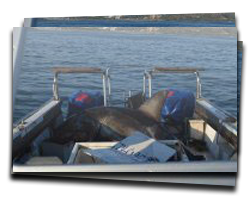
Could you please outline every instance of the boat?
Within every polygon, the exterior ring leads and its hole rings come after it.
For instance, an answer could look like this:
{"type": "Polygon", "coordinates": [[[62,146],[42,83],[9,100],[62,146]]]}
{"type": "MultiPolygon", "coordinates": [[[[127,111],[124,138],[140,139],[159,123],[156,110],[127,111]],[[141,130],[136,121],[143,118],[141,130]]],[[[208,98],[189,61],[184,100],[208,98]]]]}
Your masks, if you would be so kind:
{"type": "MultiPolygon", "coordinates": [[[[204,142],[208,148],[206,153],[207,160],[189,162],[183,161],[154,164],[108,164],[102,165],[96,164],[76,165],[69,162],[74,152],[66,157],[64,161],[54,158],[45,162],[37,150],[40,146],[44,139],[50,135],[48,130],[52,130],[64,122],[64,117],[62,111],[62,105],[66,98],[60,98],[58,84],[58,75],[68,73],[79,73],[88,74],[92,73],[102,75],[103,83],[103,98],[104,106],[108,107],[112,105],[111,75],[109,69],[92,68],[84,67],[77,68],[67,67],[58,67],[54,68],[53,97],[43,105],[29,114],[13,125],[13,148],[12,173],[38,172],[185,172],[174,177],[164,174],[161,177],[152,175],[145,179],[141,176],[136,175],[123,177],[118,175],[112,177],[113,179],[142,180],[187,183],[222,185],[235,185],[236,174],[237,170],[237,153],[238,147],[237,124],[237,119],[229,113],[218,107],[202,96],[201,91],[201,80],[199,75],[202,69],[182,67],[156,67],[151,70],[142,72],[143,79],[142,90],[137,92],[129,91],[122,101],[122,106],[134,109],[153,96],[152,87],[153,80],[158,74],[179,73],[188,73],[196,75],[196,84],[197,88],[196,95],[196,104],[194,117],[186,122],[186,130],[191,133],[193,137],[197,138],[204,142]],[[207,177],[206,173],[199,173],[199,177],[192,173],[192,176],[187,176],[186,172],[222,172],[220,173],[210,173],[207,177]],[[36,158],[35,162],[28,162],[32,158],[36,158]],[[226,177],[223,172],[228,172],[226,177]],[[41,164],[41,161],[48,164],[41,164]]],[[[24,45],[25,32],[25,28],[14,28],[13,43],[13,115],[14,113],[15,99],[20,71],[22,50],[24,45]]],[[[27,18],[25,27],[31,27],[31,19],[27,18]]],[[[101,174],[97,178],[109,178],[109,175],[101,174]]],[[[95,174],[85,175],[83,177],[89,177],[96,178],[95,174]]],[[[111,145],[99,141],[98,145],[111,145]]],[[[77,176],[72,173],[71,176],[77,176]]],[[[71,151],[74,151],[72,146],[71,151]]]]}
{"type": "MultiPolygon", "coordinates": [[[[109,147],[115,143],[109,142],[96,141],[92,143],[82,144],[80,143],[67,146],[58,144],[48,144],[44,145],[44,141],[53,136],[53,130],[65,122],[65,118],[62,111],[62,103],[68,100],[60,97],[59,92],[58,80],[59,74],[94,74],[101,75],[102,79],[103,106],[106,107],[112,106],[111,74],[109,68],[105,69],[90,67],[54,67],[53,93],[53,97],[43,105],[17,122],[13,127],[12,162],[13,160],[13,173],[30,172],[237,172],[237,152],[238,148],[237,131],[237,119],[229,113],[218,107],[202,96],[200,73],[204,71],[202,68],[178,67],[155,67],[151,70],[145,70],[142,74],[142,90],[135,92],[131,90],[122,100],[123,106],[132,109],[136,109],[148,99],[152,98],[153,94],[152,89],[153,80],[160,74],[166,74],[185,73],[194,74],[196,79],[196,97],[195,112],[193,117],[186,119],[184,128],[189,138],[199,142],[204,145],[201,152],[191,146],[186,145],[187,151],[198,158],[201,157],[204,159],[180,159],[164,163],[136,164],[97,164],[93,163],[81,164],[75,164],[73,160],[77,152],[77,148],[82,145],[109,147]]],[[[159,141],[168,144],[172,141],[159,141]]]]}

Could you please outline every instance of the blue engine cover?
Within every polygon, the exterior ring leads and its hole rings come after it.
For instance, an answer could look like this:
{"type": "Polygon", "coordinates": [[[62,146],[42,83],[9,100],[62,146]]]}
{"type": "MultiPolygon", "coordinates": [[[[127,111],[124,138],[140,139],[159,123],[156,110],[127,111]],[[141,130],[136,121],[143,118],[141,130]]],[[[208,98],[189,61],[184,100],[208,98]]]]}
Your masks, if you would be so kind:
{"type": "Polygon", "coordinates": [[[68,100],[68,116],[70,116],[74,114],[78,114],[83,112],[85,109],[95,107],[102,106],[104,105],[103,101],[103,97],[101,93],[99,92],[87,92],[77,91],[70,96],[68,100]]]}
{"type": "Polygon", "coordinates": [[[192,92],[184,90],[176,90],[170,89],[165,100],[165,102],[162,108],[161,113],[162,121],[167,123],[171,123],[175,125],[179,125],[184,122],[184,118],[189,118],[193,116],[195,107],[195,101],[196,103],[195,97],[192,92]]]}

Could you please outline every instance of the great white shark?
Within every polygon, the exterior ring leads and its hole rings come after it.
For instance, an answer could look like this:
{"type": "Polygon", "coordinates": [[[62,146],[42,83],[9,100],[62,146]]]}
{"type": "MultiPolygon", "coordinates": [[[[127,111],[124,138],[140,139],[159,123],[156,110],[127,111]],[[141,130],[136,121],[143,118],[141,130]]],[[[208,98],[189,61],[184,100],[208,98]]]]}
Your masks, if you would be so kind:
{"type": "Polygon", "coordinates": [[[171,139],[175,139],[175,137],[168,128],[161,123],[161,115],[160,117],[161,110],[168,92],[169,91],[164,90],[157,93],[151,98],[142,104],[138,109],[134,109],[118,107],[98,107],[86,109],[82,114],[75,115],[68,118],[55,132],[54,139],[60,142],[76,141],[80,142],[87,141],[118,141],[124,139],[124,138],[133,134],[137,131],[141,132],[153,138],[158,140],[171,139]]]}

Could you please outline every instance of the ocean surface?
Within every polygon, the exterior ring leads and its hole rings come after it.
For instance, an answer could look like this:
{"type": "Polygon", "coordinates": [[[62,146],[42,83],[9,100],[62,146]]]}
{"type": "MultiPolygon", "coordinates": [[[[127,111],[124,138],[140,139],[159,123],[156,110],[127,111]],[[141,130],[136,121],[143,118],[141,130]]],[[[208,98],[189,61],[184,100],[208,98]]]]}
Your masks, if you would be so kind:
{"type": "Polygon", "coordinates": [[[241,50],[238,49],[237,54],[237,63],[238,67],[237,78],[237,118],[239,119],[240,103],[240,99],[241,83],[242,67],[242,57],[243,53],[241,48],[241,50]]]}
{"type": "MultiPolygon", "coordinates": [[[[41,30],[30,29],[27,33],[19,85],[17,89],[16,102],[13,117],[14,122],[23,117],[33,110],[38,108],[52,97],[52,92],[53,74],[51,68],[55,66],[66,66],[77,67],[81,66],[94,67],[98,67],[104,69],[110,67],[110,71],[112,79],[112,100],[114,103],[124,99],[124,94],[131,90],[140,91],[142,88],[142,79],[144,70],[149,70],[156,66],[163,67],[201,67],[207,71],[201,72],[202,95],[220,107],[237,117],[237,38],[229,36],[199,35],[171,34],[137,32],[101,31],[85,31],[41,30]]],[[[66,97],[78,90],[87,91],[102,91],[102,80],[100,75],[72,74],[59,75],[59,89],[60,95],[66,97]]],[[[196,86],[196,79],[194,74],[164,74],[155,76],[153,80],[153,91],[170,88],[188,89],[195,92],[196,86]]]]}
{"type": "Polygon", "coordinates": [[[53,19],[55,20],[47,20],[42,18],[38,18],[33,20],[32,26],[35,27],[235,27],[235,22],[233,21],[213,21],[191,20],[150,20],[96,20],[64,20],[60,19],[60,20],[53,19]]]}

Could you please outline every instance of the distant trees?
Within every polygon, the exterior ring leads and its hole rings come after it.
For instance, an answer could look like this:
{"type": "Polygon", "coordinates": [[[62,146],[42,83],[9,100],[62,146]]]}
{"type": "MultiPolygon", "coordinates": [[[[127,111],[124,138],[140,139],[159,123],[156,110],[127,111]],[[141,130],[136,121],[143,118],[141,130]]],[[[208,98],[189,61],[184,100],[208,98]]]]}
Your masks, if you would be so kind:
{"type": "Polygon", "coordinates": [[[38,16],[39,18],[50,19],[71,19],[73,20],[89,18],[104,18],[115,19],[132,18],[145,19],[143,18],[150,19],[159,19],[163,18],[166,19],[181,19],[200,18],[213,19],[218,18],[222,19],[223,18],[234,19],[235,17],[235,13],[233,12],[38,12],[38,16]]]}

